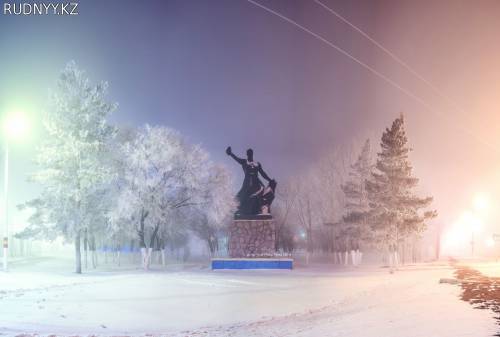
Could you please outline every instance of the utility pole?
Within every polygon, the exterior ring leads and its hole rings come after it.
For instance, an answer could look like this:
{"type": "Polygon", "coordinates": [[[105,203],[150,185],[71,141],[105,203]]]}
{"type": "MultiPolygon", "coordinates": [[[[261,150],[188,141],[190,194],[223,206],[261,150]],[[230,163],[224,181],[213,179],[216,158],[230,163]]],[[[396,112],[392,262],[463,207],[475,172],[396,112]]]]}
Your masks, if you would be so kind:
{"type": "Polygon", "coordinates": [[[9,153],[8,142],[6,139],[5,147],[4,170],[4,226],[3,249],[3,270],[7,272],[8,266],[8,253],[9,243],[8,237],[9,233],[8,212],[8,185],[9,163],[9,153]]]}

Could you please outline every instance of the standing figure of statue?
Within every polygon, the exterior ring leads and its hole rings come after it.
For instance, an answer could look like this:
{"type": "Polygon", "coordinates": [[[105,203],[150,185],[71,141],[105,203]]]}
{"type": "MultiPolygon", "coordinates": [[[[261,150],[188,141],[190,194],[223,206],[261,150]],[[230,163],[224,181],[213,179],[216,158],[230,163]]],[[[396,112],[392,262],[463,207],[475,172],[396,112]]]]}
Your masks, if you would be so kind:
{"type": "Polygon", "coordinates": [[[239,203],[238,209],[235,215],[235,219],[250,219],[261,216],[266,217],[271,217],[269,213],[270,205],[274,197],[274,190],[276,186],[276,181],[267,175],[259,162],[254,161],[252,148],[247,150],[247,158],[243,159],[238,157],[232,153],[231,147],[226,148],[226,154],[230,156],[241,165],[245,176],[242,186],[237,195],[239,203]],[[266,198],[264,200],[263,198],[265,187],[259,178],[259,174],[263,178],[269,182],[266,198]],[[270,199],[271,193],[272,193],[273,197],[270,199]],[[270,185],[272,188],[268,189],[270,185]]]}

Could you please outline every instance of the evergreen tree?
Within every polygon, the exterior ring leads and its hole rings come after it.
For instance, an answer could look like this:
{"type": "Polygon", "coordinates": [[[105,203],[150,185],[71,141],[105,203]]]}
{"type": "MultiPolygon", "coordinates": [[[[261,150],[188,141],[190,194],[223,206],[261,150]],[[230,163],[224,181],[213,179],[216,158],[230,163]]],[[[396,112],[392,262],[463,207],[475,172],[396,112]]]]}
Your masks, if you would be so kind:
{"type": "Polygon", "coordinates": [[[361,152],[356,161],[351,167],[349,174],[349,180],[340,186],[345,196],[345,213],[343,217],[342,231],[342,235],[350,244],[352,249],[357,250],[360,241],[369,236],[369,231],[366,220],[369,209],[368,199],[366,189],[366,182],[370,177],[372,166],[370,155],[370,142],[368,138],[365,142],[361,152]]]}
{"type": "Polygon", "coordinates": [[[117,105],[106,101],[107,82],[102,82],[96,85],[92,85],[83,71],[77,68],[75,62],[70,62],[60,74],[57,84],[57,89],[51,94],[49,108],[42,118],[46,134],[44,141],[39,147],[36,162],[38,170],[31,179],[39,183],[42,189],[40,197],[23,205],[34,210],[26,233],[33,235],[47,235],[53,238],[56,235],[62,235],[67,240],[73,240],[75,245],[76,265],[76,272],[81,274],[81,257],[80,242],[86,231],[95,230],[94,225],[97,220],[103,220],[106,210],[96,207],[112,175],[111,169],[103,163],[109,142],[115,135],[115,129],[107,124],[107,119],[117,105]]]}
{"type": "Polygon", "coordinates": [[[371,174],[371,178],[366,181],[366,188],[370,209],[370,222],[374,231],[377,242],[394,253],[397,246],[410,236],[422,233],[426,227],[425,221],[437,215],[435,211],[424,211],[432,203],[432,197],[419,198],[413,190],[417,185],[419,180],[412,175],[412,166],[408,157],[410,150],[404,126],[404,119],[402,115],[392,123],[391,129],[387,128],[381,139],[381,150],[378,154],[375,171],[371,174]]]}

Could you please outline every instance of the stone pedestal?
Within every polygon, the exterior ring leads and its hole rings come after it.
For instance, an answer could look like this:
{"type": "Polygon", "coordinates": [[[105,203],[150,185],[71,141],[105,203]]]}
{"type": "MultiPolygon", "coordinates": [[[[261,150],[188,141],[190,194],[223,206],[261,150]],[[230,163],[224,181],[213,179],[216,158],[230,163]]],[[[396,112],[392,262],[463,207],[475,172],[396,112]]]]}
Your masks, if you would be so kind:
{"type": "Polygon", "coordinates": [[[269,257],[273,257],[275,253],[275,227],[274,220],[270,219],[265,220],[234,220],[229,229],[229,240],[228,244],[229,256],[232,258],[248,258],[269,257]]]}

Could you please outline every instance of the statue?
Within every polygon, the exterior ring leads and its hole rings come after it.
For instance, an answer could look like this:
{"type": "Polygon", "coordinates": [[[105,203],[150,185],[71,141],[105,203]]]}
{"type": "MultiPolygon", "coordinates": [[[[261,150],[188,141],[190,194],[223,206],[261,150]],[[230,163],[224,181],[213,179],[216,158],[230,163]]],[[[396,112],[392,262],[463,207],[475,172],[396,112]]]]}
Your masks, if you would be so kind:
{"type": "Polygon", "coordinates": [[[230,156],[241,165],[245,176],[242,186],[237,195],[239,203],[238,209],[235,215],[235,219],[268,219],[272,218],[270,211],[271,204],[274,199],[274,195],[277,184],[275,180],[270,178],[264,171],[260,163],[253,160],[253,149],[247,149],[247,159],[243,159],[238,157],[232,153],[231,147],[226,148],[226,154],[230,156]],[[268,186],[265,187],[259,178],[259,173],[261,177],[268,181],[268,186]]]}
{"type": "Polygon", "coordinates": [[[271,213],[271,205],[275,197],[275,191],[277,184],[277,182],[273,179],[271,180],[270,180],[268,185],[263,191],[261,199],[261,214],[266,215],[270,215],[271,213]]]}

